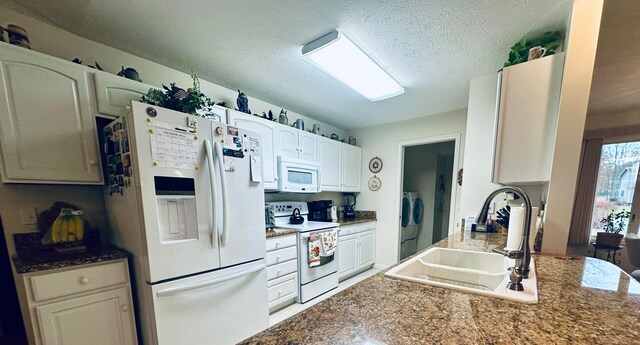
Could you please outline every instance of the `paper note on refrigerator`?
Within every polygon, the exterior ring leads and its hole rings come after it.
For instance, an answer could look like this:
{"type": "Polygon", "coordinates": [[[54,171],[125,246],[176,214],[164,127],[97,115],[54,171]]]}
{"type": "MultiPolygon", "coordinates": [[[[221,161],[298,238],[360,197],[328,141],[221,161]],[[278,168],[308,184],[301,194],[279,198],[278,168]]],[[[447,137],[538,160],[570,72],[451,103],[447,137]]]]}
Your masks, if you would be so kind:
{"type": "Polygon", "coordinates": [[[159,167],[164,167],[182,169],[194,169],[198,164],[199,153],[198,146],[198,142],[195,135],[187,133],[182,133],[166,129],[154,128],[150,133],[151,150],[153,162],[159,167]]]}
{"type": "Polygon", "coordinates": [[[262,182],[261,169],[261,161],[260,157],[254,155],[250,155],[250,161],[251,181],[254,182],[262,182]]]}

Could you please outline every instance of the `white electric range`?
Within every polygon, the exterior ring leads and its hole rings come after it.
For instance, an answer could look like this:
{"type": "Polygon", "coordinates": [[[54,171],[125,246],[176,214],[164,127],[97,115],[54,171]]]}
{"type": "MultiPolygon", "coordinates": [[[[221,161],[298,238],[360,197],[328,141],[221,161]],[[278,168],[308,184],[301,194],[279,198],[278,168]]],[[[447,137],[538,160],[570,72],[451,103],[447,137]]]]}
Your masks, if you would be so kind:
{"type": "Polygon", "coordinates": [[[339,245],[336,249],[332,257],[325,258],[319,266],[309,267],[308,260],[309,256],[308,243],[309,235],[338,230],[339,223],[329,222],[308,221],[308,208],[306,202],[294,201],[285,201],[283,202],[270,202],[269,204],[273,211],[275,223],[274,224],[276,228],[294,229],[298,230],[297,237],[298,263],[298,298],[295,300],[299,303],[304,303],[333,289],[338,287],[338,265],[339,245]],[[302,224],[291,224],[290,219],[295,209],[298,209],[303,220],[302,224]]]}

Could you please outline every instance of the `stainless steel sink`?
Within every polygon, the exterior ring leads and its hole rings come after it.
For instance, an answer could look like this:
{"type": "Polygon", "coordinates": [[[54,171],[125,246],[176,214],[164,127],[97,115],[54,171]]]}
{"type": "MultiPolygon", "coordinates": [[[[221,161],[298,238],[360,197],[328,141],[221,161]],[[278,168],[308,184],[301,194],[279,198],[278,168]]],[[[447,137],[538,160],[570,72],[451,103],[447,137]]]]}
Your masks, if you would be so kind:
{"type": "Polygon", "coordinates": [[[500,254],[443,248],[432,248],[385,272],[385,276],[417,283],[429,285],[525,303],[538,303],[537,282],[533,258],[531,262],[529,279],[523,280],[524,291],[513,291],[506,288],[509,278],[510,268],[514,266],[514,260],[507,258],[500,254]]]}

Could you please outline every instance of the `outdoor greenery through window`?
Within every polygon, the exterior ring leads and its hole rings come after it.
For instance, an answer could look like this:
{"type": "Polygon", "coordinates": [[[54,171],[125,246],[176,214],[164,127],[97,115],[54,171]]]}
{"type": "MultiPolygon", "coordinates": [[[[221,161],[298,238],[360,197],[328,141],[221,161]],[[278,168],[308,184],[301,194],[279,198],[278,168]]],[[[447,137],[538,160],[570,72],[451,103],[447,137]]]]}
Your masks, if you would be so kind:
{"type": "MultiPolygon", "coordinates": [[[[616,214],[622,211],[632,212],[631,211],[640,161],[640,142],[629,142],[627,143],[621,143],[607,144],[602,146],[602,150],[598,175],[595,201],[592,218],[592,226],[591,235],[595,236],[598,231],[604,231],[604,225],[601,220],[612,212],[616,214]]],[[[624,220],[624,229],[621,233],[625,234],[628,226],[628,220],[624,220]]]]}

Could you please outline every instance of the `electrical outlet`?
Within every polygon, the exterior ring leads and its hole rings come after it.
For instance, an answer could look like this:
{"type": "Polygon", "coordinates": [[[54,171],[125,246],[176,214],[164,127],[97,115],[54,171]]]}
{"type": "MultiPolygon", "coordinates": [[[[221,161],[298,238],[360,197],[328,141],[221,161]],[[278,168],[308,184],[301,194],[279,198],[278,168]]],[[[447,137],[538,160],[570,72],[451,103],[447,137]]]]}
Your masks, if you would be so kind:
{"type": "Polygon", "coordinates": [[[25,225],[33,225],[37,223],[37,212],[35,208],[22,208],[21,210],[22,224],[25,225]]]}

